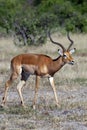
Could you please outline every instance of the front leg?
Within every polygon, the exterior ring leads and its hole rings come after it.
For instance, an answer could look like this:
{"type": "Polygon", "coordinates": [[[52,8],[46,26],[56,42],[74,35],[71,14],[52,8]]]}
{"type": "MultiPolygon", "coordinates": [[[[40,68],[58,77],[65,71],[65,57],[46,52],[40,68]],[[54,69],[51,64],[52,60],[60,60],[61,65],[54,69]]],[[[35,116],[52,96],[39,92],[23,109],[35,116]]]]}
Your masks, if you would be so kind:
{"type": "Polygon", "coordinates": [[[50,77],[49,80],[53,90],[55,98],[56,104],[59,108],[59,102],[57,96],[56,90],[53,77],[50,77]]]}
{"type": "Polygon", "coordinates": [[[39,85],[39,81],[40,77],[38,76],[36,76],[35,89],[35,94],[33,102],[33,109],[35,109],[36,105],[35,107],[36,103],[36,102],[38,94],[37,92],[38,92],[39,85]]]}

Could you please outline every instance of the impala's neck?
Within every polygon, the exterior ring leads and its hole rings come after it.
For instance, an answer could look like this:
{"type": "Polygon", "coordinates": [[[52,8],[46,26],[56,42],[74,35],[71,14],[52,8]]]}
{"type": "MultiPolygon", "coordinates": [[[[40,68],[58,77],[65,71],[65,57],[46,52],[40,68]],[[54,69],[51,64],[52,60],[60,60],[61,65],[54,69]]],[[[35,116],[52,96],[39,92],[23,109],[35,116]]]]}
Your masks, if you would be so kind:
{"type": "Polygon", "coordinates": [[[64,66],[65,64],[63,61],[61,56],[57,57],[59,58],[53,60],[53,62],[54,74],[64,66]]]}

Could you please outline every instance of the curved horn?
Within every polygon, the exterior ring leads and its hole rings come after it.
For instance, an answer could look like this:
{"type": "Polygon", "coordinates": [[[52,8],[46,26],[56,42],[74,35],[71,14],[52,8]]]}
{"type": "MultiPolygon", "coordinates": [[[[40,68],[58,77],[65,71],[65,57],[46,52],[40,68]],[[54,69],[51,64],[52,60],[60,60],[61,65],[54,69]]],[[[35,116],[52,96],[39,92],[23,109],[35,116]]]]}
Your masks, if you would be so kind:
{"type": "Polygon", "coordinates": [[[67,36],[69,41],[71,42],[67,50],[69,50],[74,43],[72,39],[70,38],[69,33],[70,32],[67,32],[67,36]]]}
{"type": "Polygon", "coordinates": [[[54,41],[53,40],[50,35],[50,31],[48,31],[48,35],[52,43],[53,43],[60,46],[63,50],[64,52],[66,50],[62,44],[54,41]]]}

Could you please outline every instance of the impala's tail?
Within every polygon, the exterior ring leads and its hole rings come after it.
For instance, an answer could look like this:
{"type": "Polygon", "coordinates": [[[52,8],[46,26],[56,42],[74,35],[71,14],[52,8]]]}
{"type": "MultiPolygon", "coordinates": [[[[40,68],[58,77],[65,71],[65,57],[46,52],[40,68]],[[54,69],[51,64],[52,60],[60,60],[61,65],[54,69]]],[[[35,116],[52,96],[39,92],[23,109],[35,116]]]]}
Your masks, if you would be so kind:
{"type": "Polygon", "coordinates": [[[21,64],[20,66],[18,63],[14,60],[16,59],[12,59],[11,64],[11,74],[10,79],[13,80],[17,79],[17,77],[21,74],[22,70],[21,64]]]}

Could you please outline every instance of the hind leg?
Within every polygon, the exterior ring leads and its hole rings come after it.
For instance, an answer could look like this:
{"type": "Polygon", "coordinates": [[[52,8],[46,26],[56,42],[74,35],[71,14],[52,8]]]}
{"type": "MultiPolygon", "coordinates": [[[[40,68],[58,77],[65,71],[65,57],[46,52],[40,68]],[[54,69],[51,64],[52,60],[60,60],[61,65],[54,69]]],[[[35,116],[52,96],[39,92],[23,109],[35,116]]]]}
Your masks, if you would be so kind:
{"type": "Polygon", "coordinates": [[[5,90],[4,95],[2,99],[2,105],[4,105],[6,103],[7,95],[8,88],[11,86],[12,82],[10,79],[5,83],[5,90]]]}
{"type": "Polygon", "coordinates": [[[22,93],[22,91],[21,91],[27,80],[30,75],[30,73],[25,71],[22,67],[21,80],[17,86],[17,90],[20,98],[21,100],[21,104],[24,108],[25,107],[23,98],[22,93]]]}
{"type": "Polygon", "coordinates": [[[4,106],[6,102],[7,98],[7,93],[9,88],[15,79],[17,78],[18,74],[17,73],[13,73],[10,78],[5,84],[5,90],[4,95],[2,99],[2,106],[4,106]]]}
{"type": "Polygon", "coordinates": [[[25,83],[24,79],[23,81],[22,79],[17,86],[17,90],[20,98],[21,100],[21,104],[24,108],[25,107],[23,98],[22,93],[21,91],[25,83]]]}

